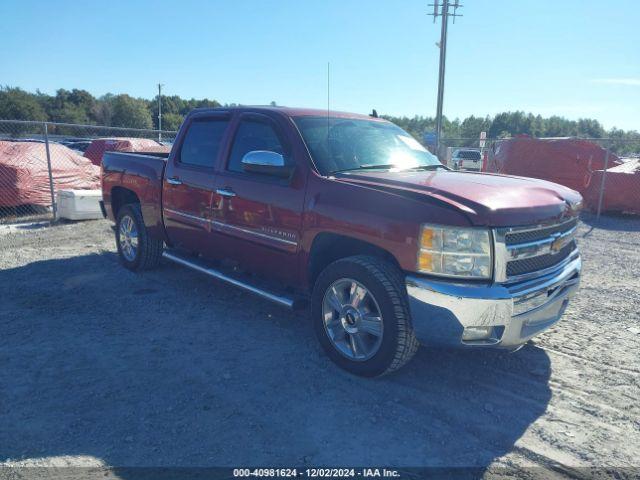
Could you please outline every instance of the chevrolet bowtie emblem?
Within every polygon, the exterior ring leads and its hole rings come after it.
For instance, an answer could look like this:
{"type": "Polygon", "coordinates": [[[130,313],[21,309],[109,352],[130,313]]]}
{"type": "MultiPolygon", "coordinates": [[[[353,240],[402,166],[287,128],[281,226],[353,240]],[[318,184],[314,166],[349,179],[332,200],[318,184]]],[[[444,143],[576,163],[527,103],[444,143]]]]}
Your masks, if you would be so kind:
{"type": "Polygon", "coordinates": [[[564,244],[564,238],[560,236],[559,236],[551,243],[550,247],[550,251],[553,255],[557,253],[563,248],[564,244]]]}

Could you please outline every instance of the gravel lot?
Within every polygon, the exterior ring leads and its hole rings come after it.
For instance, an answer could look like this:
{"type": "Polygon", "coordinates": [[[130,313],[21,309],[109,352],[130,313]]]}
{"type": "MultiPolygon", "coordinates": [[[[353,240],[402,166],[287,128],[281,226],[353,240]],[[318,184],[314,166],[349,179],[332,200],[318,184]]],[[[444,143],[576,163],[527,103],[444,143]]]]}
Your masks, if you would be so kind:
{"type": "Polygon", "coordinates": [[[585,265],[582,289],[559,324],[513,355],[489,351],[450,351],[421,349],[413,361],[399,373],[376,380],[358,379],[336,368],[321,352],[305,314],[294,314],[173,264],[163,264],[158,270],[142,274],[130,273],[118,264],[110,223],[103,221],[64,224],[46,228],[0,230],[0,465],[52,465],[125,466],[347,466],[479,466],[498,474],[502,467],[543,467],[560,475],[584,476],[583,467],[640,467],[640,219],[604,218],[595,229],[592,217],[585,217],[578,233],[585,265]]]}

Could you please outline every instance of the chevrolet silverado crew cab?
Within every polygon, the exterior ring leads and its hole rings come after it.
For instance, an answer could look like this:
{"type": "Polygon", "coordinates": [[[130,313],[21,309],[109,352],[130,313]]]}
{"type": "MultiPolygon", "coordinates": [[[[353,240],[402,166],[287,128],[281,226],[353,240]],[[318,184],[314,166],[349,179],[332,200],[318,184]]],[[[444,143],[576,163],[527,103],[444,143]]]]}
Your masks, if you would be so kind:
{"type": "Polygon", "coordinates": [[[105,215],[116,222],[115,235],[120,260],[126,268],[136,271],[155,267],[162,258],[189,267],[289,308],[308,310],[318,339],[328,356],[340,366],[357,375],[378,376],[398,369],[412,357],[420,344],[456,345],[467,348],[497,347],[514,350],[559,320],[579,283],[581,260],[574,238],[582,196],[573,190],[545,181],[491,174],[450,171],[405,131],[381,118],[345,113],[275,107],[197,109],[187,116],[167,157],[106,151],[102,165],[102,183],[105,215]]]}

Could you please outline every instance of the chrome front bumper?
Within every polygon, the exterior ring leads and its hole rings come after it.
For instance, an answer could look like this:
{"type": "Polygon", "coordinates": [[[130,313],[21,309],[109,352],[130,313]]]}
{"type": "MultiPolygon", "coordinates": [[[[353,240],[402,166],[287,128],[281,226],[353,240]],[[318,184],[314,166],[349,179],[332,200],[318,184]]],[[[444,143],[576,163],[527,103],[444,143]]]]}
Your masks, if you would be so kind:
{"type": "Polygon", "coordinates": [[[514,284],[499,284],[489,285],[454,283],[414,276],[406,276],[406,285],[415,333],[419,340],[424,344],[478,345],[513,348],[523,344],[558,321],[564,312],[569,300],[579,287],[581,260],[578,255],[561,269],[536,279],[514,284]]]}

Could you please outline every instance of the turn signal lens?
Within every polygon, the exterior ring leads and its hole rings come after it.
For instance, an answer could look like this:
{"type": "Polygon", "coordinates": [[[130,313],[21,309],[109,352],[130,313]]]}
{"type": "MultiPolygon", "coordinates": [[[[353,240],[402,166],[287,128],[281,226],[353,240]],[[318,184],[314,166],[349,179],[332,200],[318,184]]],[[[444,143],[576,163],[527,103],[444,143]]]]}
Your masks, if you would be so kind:
{"type": "Polygon", "coordinates": [[[441,258],[441,254],[434,253],[425,251],[421,251],[419,257],[419,270],[424,271],[437,271],[442,260],[441,258]]]}
{"type": "Polygon", "coordinates": [[[420,243],[420,248],[431,250],[435,249],[439,249],[442,243],[442,239],[441,230],[432,228],[423,228],[420,243]]]}

